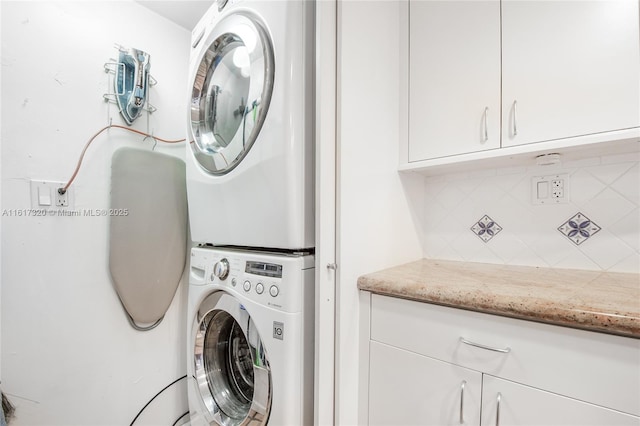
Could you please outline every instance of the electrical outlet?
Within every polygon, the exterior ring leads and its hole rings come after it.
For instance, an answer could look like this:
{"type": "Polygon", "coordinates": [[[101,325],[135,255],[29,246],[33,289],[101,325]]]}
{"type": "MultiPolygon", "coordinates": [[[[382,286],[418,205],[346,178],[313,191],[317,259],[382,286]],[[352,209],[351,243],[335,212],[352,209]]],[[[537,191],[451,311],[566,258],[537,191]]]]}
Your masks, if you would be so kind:
{"type": "Polygon", "coordinates": [[[68,190],[63,193],[61,193],[60,189],[64,187],[62,185],[62,187],[54,189],[55,199],[57,208],[58,207],[68,207],[69,205],[69,192],[68,190]]]}
{"type": "Polygon", "coordinates": [[[554,199],[560,199],[564,198],[564,189],[561,187],[556,187],[551,189],[551,198],[554,199]]]}
{"type": "Polygon", "coordinates": [[[569,175],[565,173],[566,174],[561,174],[545,176],[536,176],[532,177],[532,203],[540,205],[545,204],[552,204],[569,203],[569,175]]]}
{"type": "Polygon", "coordinates": [[[565,180],[559,176],[555,177],[557,178],[551,180],[551,198],[554,199],[562,199],[564,196],[564,184],[565,180]]]}

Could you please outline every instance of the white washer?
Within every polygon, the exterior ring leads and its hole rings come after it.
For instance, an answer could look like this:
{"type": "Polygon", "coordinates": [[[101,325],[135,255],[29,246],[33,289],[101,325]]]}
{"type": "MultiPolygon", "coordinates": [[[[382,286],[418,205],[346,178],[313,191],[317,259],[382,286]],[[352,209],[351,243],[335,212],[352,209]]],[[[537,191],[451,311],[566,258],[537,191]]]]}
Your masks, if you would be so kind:
{"type": "Polygon", "coordinates": [[[193,31],[189,82],[188,143],[186,164],[188,200],[192,241],[200,243],[296,250],[314,248],[314,208],[313,119],[314,1],[217,0],[193,31]]]}
{"type": "Polygon", "coordinates": [[[313,371],[314,257],[310,256],[287,255],[225,249],[195,247],[191,253],[188,317],[188,398],[192,425],[289,425],[293,426],[313,424],[313,371]]]}

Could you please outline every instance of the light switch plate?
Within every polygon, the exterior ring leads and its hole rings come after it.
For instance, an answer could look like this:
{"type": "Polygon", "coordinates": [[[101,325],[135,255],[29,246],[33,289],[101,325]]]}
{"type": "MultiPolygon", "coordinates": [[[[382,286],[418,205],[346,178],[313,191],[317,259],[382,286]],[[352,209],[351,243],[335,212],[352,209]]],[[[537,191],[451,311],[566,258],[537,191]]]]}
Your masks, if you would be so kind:
{"type": "Polygon", "coordinates": [[[73,208],[73,203],[74,199],[73,194],[73,188],[71,187],[62,195],[58,193],[58,189],[64,187],[65,183],[39,180],[30,180],[31,200],[31,209],[58,210],[68,210],[73,208]]]}

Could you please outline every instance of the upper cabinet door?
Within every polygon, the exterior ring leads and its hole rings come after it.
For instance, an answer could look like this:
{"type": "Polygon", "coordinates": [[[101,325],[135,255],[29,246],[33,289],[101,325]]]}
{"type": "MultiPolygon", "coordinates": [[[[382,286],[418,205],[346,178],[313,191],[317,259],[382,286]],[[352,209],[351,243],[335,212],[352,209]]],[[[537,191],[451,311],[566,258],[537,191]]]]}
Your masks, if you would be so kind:
{"type": "Polygon", "coordinates": [[[503,89],[502,146],[510,146],[624,129],[640,126],[640,56],[638,0],[615,0],[563,1],[502,1],[502,39],[503,89]]]}
{"type": "Polygon", "coordinates": [[[409,139],[408,157],[409,162],[489,149],[500,148],[500,1],[437,1],[409,0],[409,139]]]}

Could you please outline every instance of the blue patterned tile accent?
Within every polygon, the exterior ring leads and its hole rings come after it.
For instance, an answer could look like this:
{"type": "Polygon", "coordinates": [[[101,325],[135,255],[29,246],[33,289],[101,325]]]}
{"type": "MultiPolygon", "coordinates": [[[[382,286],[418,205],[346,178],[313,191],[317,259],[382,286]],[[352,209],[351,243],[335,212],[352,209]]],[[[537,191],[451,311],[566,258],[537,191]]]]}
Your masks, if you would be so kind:
{"type": "Polygon", "coordinates": [[[574,243],[578,246],[602,229],[582,213],[579,212],[561,225],[558,230],[574,243]]]}
{"type": "Polygon", "coordinates": [[[490,240],[502,230],[500,226],[487,215],[484,215],[480,220],[473,225],[470,229],[479,237],[486,243],[490,240]]]}

